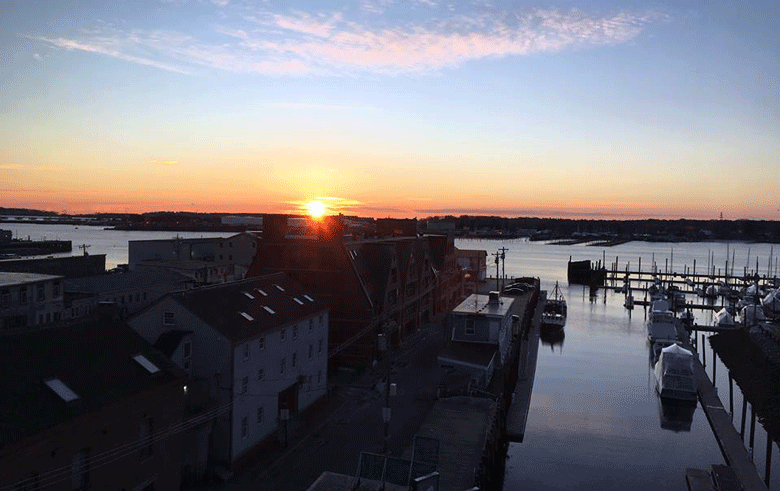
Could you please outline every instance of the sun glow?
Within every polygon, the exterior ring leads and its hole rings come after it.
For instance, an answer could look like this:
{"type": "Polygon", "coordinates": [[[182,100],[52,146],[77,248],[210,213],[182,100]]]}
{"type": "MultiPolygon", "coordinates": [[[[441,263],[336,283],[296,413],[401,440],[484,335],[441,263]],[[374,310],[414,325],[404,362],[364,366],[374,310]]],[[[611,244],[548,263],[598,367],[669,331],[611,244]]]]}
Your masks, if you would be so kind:
{"type": "Polygon", "coordinates": [[[312,218],[316,219],[320,219],[326,213],[327,209],[325,205],[320,201],[317,200],[308,202],[305,206],[308,213],[312,218]]]}

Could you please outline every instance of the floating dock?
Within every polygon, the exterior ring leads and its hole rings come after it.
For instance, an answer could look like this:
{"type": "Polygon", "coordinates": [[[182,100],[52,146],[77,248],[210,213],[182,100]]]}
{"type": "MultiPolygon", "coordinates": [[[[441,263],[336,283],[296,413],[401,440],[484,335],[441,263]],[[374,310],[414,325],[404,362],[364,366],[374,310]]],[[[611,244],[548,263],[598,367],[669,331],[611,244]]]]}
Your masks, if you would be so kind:
{"type": "Polygon", "coordinates": [[[766,491],[767,487],[760,478],[744,444],[739,434],[733,425],[729,414],[724,408],[718,396],[715,388],[706,373],[697,356],[694,363],[698,395],[702,407],[709,422],[724,459],[733,472],[740,484],[743,491],[766,491]]]}

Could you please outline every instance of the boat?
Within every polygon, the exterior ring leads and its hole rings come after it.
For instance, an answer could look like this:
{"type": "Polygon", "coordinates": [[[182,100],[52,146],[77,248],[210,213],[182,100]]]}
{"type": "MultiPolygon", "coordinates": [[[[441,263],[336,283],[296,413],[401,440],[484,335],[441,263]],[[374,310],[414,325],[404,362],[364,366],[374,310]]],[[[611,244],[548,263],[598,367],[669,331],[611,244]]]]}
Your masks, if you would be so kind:
{"type": "Polygon", "coordinates": [[[692,352],[683,348],[676,343],[662,349],[658,360],[655,365],[655,373],[658,392],[662,399],[668,399],[693,402],[697,401],[697,396],[692,352]]]}
{"type": "Polygon", "coordinates": [[[567,305],[564,297],[560,289],[557,281],[550,297],[548,298],[543,311],[541,322],[543,327],[562,329],[565,325],[567,314],[567,305]]]}

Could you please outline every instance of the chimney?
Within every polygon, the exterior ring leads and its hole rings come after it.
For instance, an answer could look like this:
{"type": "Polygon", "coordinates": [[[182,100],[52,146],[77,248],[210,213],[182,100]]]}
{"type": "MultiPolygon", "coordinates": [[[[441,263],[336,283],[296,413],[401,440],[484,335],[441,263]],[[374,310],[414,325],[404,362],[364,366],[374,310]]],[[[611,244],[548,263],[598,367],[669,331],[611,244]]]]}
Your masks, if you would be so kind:
{"type": "Polygon", "coordinates": [[[489,298],[488,305],[499,305],[500,303],[499,296],[499,292],[497,291],[492,291],[490,292],[489,293],[489,298]]]}

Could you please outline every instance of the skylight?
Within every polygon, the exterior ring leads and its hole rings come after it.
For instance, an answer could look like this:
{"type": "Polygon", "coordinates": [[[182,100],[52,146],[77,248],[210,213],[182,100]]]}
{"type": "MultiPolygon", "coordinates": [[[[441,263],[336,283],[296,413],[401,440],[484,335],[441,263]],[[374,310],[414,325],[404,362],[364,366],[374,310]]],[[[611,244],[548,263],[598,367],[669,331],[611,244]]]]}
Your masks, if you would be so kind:
{"type": "Polygon", "coordinates": [[[314,302],[314,299],[310,296],[306,294],[303,294],[303,297],[309,301],[312,302],[314,302]]]}
{"type": "Polygon", "coordinates": [[[266,297],[269,295],[266,292],[259,288],[257,288],[256,291],[260,293],[262,296],[266,297]]]}
{"type": "Polygon", "coordinates": [[[271,309],[271,308],[267,306],[263,306],[264,309],[270,314],[275,314],[275,311],[271,309]]]}
{"type": "Polygon", "coordinates": [[[149,373],[153,374],[158,372],[159,368],[156,366],[143,355],[137,355],[132,358],[149,372],[149,373]]]}
{"type": "Polygon", "coordinates": [[[275,284],[274,285],[279,291],[284,292],[285,292],[285,290],[282,286],[275,284]]]}
{"type": "Polygon", "coordinates": [[[248,321],[253,321],[254,319],[252,316],[245,312],[238,312],[248,321]]]}
{"type": "Polygon", "coordinates": [[[251,294],[248,292],[243,292],[243,293],[246,297],[250,299],[254,299],[255,297],[251,294]]]}
{"type": "Polygon", "coordinates": [[[43,382],[61,398],[66,402],[70,402],[78,398],[79,396],[63,383],[60,379],[55,378],[43,382]]]}
{"type": "Polygon", "coordinates": [[[296,297],[293,297],[293,300],[300,305],[304,305],[302,301],[296,297]]]}

